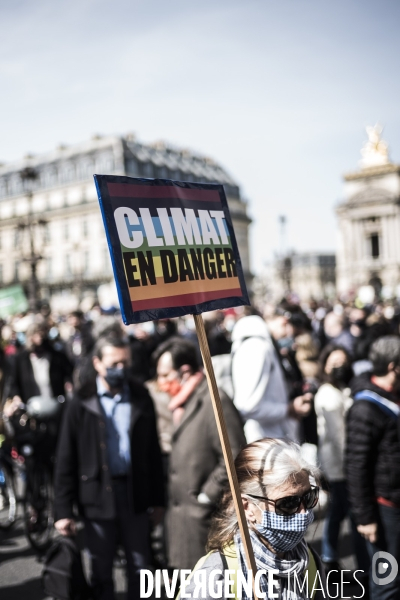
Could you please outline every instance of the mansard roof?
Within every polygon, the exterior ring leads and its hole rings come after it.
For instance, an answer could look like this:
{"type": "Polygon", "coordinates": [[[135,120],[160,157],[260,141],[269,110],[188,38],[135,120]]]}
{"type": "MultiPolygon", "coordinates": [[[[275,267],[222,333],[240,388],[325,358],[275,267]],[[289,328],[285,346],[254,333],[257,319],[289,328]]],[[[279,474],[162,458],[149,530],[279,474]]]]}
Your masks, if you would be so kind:
{"type": "Polygon", "coordinates": [[[45,154],[32,156],[0,166],[0,198],[15,196],[23,193],[23,184],[19,173],[28,166],[34,168],[38,174],[38,179],[33,185],[34,190],[43,190],[90,179],[94,173],[123,174],[130,176],[184,180],[184,181],[222,183],[228,196],[240,198],[238,185],[227,172],[214,160],[187,149],[180,149],[164,142],[148,144],[137,141],[133,135],[121,136],[96,136],[89,141],[69,146],[60,146],[55,150],[45,154]]]}

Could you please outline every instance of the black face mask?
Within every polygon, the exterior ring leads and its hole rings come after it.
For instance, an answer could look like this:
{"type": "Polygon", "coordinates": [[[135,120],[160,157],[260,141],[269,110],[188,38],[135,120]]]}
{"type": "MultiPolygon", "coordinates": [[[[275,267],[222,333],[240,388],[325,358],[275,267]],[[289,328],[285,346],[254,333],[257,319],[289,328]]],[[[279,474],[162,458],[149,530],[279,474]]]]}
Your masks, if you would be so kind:
{"type": "Polygon", "coordinates": [[[44,343],[43,343],[39,345],[33,344],[31,350],[31,351],[39,357],[42,357],[45,353],[46,348],[44,343]]]}
{"type": "Polygon", "coordinates": [[[353,322],[352,320],[351,325],[354,325],[360,328],[360,329],[364,329],[366,327],[366,323],[364,319],[359,319],[354,321],[353,322]]]}
{"type": "Polygon", "coordinates": [[[353,373],[352,368],[348,365],[344,365],[332,368],[330,375],[332,379],[332,381],[339,384],[343,384],[347,385],[353,377],[353,373]]]}
{"type": "Polygon", "coordinates": [[[106,369],[105,380],[111,388],[117,389],[122,388],[126,380],[126,372],[124,367],[120,368],[121,367],[110,367],[106,369]]]}

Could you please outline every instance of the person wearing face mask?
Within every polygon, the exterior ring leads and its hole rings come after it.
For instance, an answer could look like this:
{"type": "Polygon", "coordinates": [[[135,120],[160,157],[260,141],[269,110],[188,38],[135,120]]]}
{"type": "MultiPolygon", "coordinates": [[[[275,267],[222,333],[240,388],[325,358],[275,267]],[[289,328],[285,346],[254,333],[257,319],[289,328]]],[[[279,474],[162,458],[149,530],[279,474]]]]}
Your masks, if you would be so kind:
{"type": "MultiPolygon", "coordinates": [[[[315,408],[317,416],[318,436],[318,455],[322,470],[328,484],[329,498],[322,539],[322,552],[321,556],[327,571],[335,570],[340,571],[340,566],[338,562],[338,543],[341,524],[349,515],[350,507],[346,485],[344,465],[346,415],[353,402],[350,393],[349,385],[353,375],[352,370],[350,356],[344,347],[331,344],[326,347],[320,356],[320,379],[322,383],[315,397],[315,408]]],[[[363,541],[359,536],[353,524],[353,540],[359,569],[368,569],[368,561],[363,541]]]]}
{"type": "Polygon", "coordinates": [[[68,405],[64,417],[59,440],[55,473],[55,498],[54,503],[55,527],[62,536],[76,534],[75,505],[84,521],[86,542],[91,562],[91,580],[96,600],[111,600],[115,599],[112,572],[118,537],[124,547],[127,564],[128,586],[128,600],[140,600],[140,570],[149,565],[149,517],[156,523],[162,519],[165,494],[164,490],[162,462],[153,403],[146,389],[129,375],[130,356],[129,341],[110,333],[96,342],[91,366],[80,372],[80,384],[75,397],[68,405]]]}
{"type": "MultiPolygon", "coordinates": [[[[198,362],[196,347],[189,340],[174,337],[161,345],[154,357],[157,364],[157,380],[159,388],[170,395],[169,409],[172,413],[173,429],[169,462],[168,493],[168,509],[166,517],[167,551],[170,568],[190,569],[204,553],[211,516],[222,494],[227,478],[223,455],[206,378],[198,362]]],[[[220,393],[227,428],[234,457],[246,443],[240,417],[234,405],[225,394],[220,393]]]]}
{"type": "MultiPolygon", "coordinates": [[[[354,401],[347,418],[347,437],[345,462],[348,488],[352,511],[359,532],[367,541],[368,551],[371,557],[377,552],[387,552],[400,562],[400,355],[400,338],[396,336],[383,336],[372,344],[369,355],[372,366],[372,372],[364,373],[352,381],[351,390],[354,401]]],[[[392,581],[381,584],[371,572],[370,585],[371,600],[397,600],[400,596],[400,573],[392,581]]]]}
{"type": "MultiPolygon", "coordinates": [[[[311,465],[302,457],[300,446],[282,439],[264,438],[245,446],[234,461],[257,568],[266,572],[260,578],[260,590],[266,599],[297,600],[327,598],[324,572],[319,557],[306,543],[304,537],[314,519],[313,508],[317,505],[319,489],[317,484],[320,474],[318,468],[311,465]],[[268,586],[269,572],[274,570],[273,597],[268,586]],[[301,589],[296,580],[301,584],[306,573],[309,581],[301,589]],[[312,590],[315,580],[320,591],[312,590]]],[[[234,508],[231,490],[225,492],[219,510],[213,518],[207,545],[209,553],[198,562],[194,570],[203,570],[206,582],[214,571],[215,582],[224,579],[223,571],[229,568],[235,573],[241,569],[246,579],[248,575],[244,549],[234,508]],[[215,577],[217,569],[220,574],[215,577]]],[[[236,600],[250,600],[243,585],[242,595],[238,597],[236,574],[233,578],[236,600]]],[[[192,576],[185,588],[185,594],[193,594],[196,583],[192,576]]],[[[205,600],[212,599],[207,585],[207,594],[202,596],[205,600]]],[[[220,599],[227,597],[221,594],[220,599]]]]}
{"type": "Polygon", "coordinates": [[[48,327],[43,323],[33,323],[28,328],[26,335],[26,347],[19,352],[15,357],[10,384],[10,395],[13,399],[13,411],[22,403],[26,404],[31,397],[38,396],[49,398],[55,398],[66,395],[66,386],[71,385],[72,375],[72,365],[64,352],[53,347],[48,338],[48,327]]]}

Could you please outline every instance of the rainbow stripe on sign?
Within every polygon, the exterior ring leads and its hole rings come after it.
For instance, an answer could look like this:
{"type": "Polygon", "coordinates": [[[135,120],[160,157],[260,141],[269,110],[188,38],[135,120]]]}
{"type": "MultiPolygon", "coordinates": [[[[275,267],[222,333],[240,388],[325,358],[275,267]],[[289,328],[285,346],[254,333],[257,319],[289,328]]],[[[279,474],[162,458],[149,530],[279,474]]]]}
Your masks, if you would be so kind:
{"type": "Polygon", "coordinates": [[[155,318],[136,314],[150,311],[178,309],[179,314],[207,310],[219,300],[236,299],[227,305],[247,304],[248,300],[228,209],[222,186],[207,184],[186,184],[161,180],[135,180],[119,177],[95,176],[97,186],[117,280],[120,285],[123,305],[129,298],[133,321],[127,316],[130,322],[155,318]]]}

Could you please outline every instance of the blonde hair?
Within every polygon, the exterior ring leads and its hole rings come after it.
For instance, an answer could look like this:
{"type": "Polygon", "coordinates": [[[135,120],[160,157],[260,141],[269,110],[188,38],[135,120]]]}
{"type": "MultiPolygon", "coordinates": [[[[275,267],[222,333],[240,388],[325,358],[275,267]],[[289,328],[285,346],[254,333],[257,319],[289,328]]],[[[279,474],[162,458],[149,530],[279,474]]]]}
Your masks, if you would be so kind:
{"type": "MultiPolygon", "coordinates": [[[[320,476],[320,470],[306,461],[302,456],[300,446],[296,443],[280,439],[265,438],[245,446],[238,455],[235,461],[235,465],[240,489],[242,495],[266,496],[272,491],[293,480],[302,472],[306,472],[312,480],[312,483],[319,482],[320,476]]],[[[227,490],[222,498],[219,509],[213,519],[211,526],[207,544],[208,551],[218,550],[222,551],[223,547],[230,543],[238,529],[238,525],[231,492],[227,490]]]]}

